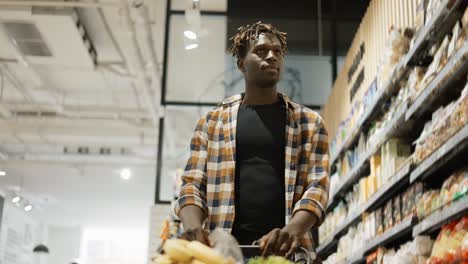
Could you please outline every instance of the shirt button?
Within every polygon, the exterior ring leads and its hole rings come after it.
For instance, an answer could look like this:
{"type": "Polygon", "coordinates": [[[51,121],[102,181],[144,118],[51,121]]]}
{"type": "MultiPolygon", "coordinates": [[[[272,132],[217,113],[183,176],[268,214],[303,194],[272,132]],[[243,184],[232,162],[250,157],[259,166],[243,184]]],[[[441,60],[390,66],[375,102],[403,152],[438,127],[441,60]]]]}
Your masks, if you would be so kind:
{"type": "Polygon", "coordinates": [[[297,169],[296,168],[296,167],[295,163],[291,163],[290,165],[290,169],[293,170],[297,169]]]}

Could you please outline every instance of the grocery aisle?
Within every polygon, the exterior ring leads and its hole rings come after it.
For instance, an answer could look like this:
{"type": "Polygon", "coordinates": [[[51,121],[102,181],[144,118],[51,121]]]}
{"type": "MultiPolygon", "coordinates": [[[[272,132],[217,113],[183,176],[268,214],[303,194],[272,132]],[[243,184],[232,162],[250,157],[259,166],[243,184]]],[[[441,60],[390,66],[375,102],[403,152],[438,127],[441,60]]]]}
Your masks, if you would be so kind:
{"type": "MultiPolygon", "coordinates": [[[[468,229],[468,163],[468,85],[466,79],[468,72],[468,46],[467,42],[468,14],[465,1],[410,1],[396,5],[375,1],[370,4],[359,30],[354,42],[362,41],[372,54],[374,47],[384,39],[385,48],[378,53],[379,62],[374,57],[356,56],[347,76],[352,83],[358,81],[352,69],[376,65],[376,79],[368,80],[369,88],[355,97],[345,119],[341,119],[331,146],[330,168],[332,172],[328,212],[325,222],[319,229],[319,245],[317,251],[325,263],[458,263],[466,260],[466,233],[468,229]],[[371,34],[392,24],[386,36],[376,36],[371,34]]],[[[325,110],[325,120],[336,119],[338,115],[331,112],[343,85],[338,81],[333,88],[339,91],[332,96],[325,110]]],[[[352,56],[362,51],[352,47],[347,57],[352,56]]]]}

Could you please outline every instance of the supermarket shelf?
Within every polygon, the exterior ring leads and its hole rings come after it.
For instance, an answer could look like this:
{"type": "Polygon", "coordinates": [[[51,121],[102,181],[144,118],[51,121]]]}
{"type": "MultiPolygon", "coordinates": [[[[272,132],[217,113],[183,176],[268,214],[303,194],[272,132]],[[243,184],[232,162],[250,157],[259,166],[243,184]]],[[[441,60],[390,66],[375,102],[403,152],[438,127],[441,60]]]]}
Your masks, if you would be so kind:
{"type": "Polygon", "coordinates": [[[390,196],[394,194],[392,193],[409,181],[409,175],[411,168],[411,163],[412,162],[408,161],[391,177],[389,181],[380,187],[377,192],[373,194],[364,206],[365,211],[369,212],[374,210],[382,205],[384,201],[387,201],[390,196]]]}
{"type": "Polygon", "coordinates": [[[468,70],[468,61],[465,55],[468,55],[468,41],[465,41],[464,45],[454,54],[443,68],[421,93],[408,110],[406,114],[406,120],[418,117],[434,107],[434,103],[439,97],[439,95],[449,91],[454,83],[466,74],[468,70]]]}
{"type": "Polygon", "coordinates": [[[324,258],[324,256],[329,256],[325,253],[331,253],[333,252],[333,248],[338,244],[338,241],[334,239],[334,236],[330,236],[327,240],[322,243],[317,247],[316,252],[320,257],[324,258]]]}
{"type": "Polygon", "coordinates": [[[334,156],[331,157],[330,162],[331,160],[330,164],[333,165],[338,159],[345,150],[348,149],[357,138],[359,136],[361,129],[360,130],[359,120],[354,127],[351,131],[352,131],[346,138],[343,142],[339,149],[334,156]]]}
{"type": "Polygon", "coordinates": [[[375,110],[393,94],[394,94],[397,88],[397,84],[402,77],[407,72],[407,68],[404,66],[404,62],[402,59],[399,64],[397,64],[390,77],[383,86],[384,87],[378,89],[377,93],[374,98],[374,101],[367,107],[362,116],[358,120],[353,128],[350,133],[343,142],[334,156],[332,156],[330,160],[330,164],[333,165],[338,159],[342,154],[346,150],[351,147],[358,138],[363,128],[363,126],[371,120],[377,111],[375,110]]]}
{"type": "Polygon", "coordinates": [[[426,51],[431,44],[436,42],[448,32],[446,31],[451,29],[453,25],[451,25],[450,21],[453,20],[453,13],[460,5],[465,0],[444,0],[441,4],[439,10],[436,11],[431,19],[421,30],[421,32],[417,33],[416,39],[413,45],[407,55],[404,61],[406,62],[403,64],[409,66],[414,65],[418,65],[420,61],[422,61],[426,51]],[[454,2],[450,9],[446,7],[451,3],[449,2],[454,2]],[[445,30],[442,29],[445,27],[445,30]]]}
{"type": "Polygon", "coordinates": [[[384,246],[394,241],[402,236],[407,234],[410,233],[413,227],[416,223],[416,218],[409,218],[399,223],[401,224],[396,225],[379,236],[375,238],[368,242],[366,247],[365,248],[363,254],[368,253],[372,251],[380,246],[384,246]]]}
{"type": "Polygon", "coordinates": [[[364,212],[364,208],[361,207],[360,210],[359,210],[354,213],[350,215],[345,219],[343,224],[336,228],[334,232],[322,243],[321,243],[317,249],[317,253],[318,255],[322,255],[336,243],[338,243],[339,237],[346,232],[349,227],[359,219],[364,212]]]}
{"type": "Polygon", "coordinates": [[[457,219],[468,212],[468,197],[464,197],[454,202],[449,206],[439,211],[435,212],[415,226],[413,230],[413,236],[422,235],[427,234],[439,229],[443,225],[447,223],[457,219]]]}
{"type": "Polygon", "coordinates": [[[371,143],[372,147],[368,149],[356,166],[350,172],[344,179],[337,187],[335,192],[329,202],[327,207],[329,211],[335,207],[338,202],[341,195],[346,189],[353,185],[362,174],[367,168],[367,163],[370,159],[381,147],[387,140],[395,135],[404,131],[408,129],[409,122],[405,122],[405,113],[408,108],[408,101],[402,103],[402,105],[393,118],[381,132],[376,137],[375,143],[371,143]]]}
{"type": "Polygon", "coordinates": [[[356,264],[365,262],[364,250],[358,250],[357,252],[353,252],[353,256],[345,261],[344,263],[349,264],[356,264]]]}
{"type": "Polygon", "coordinates": [[[465,149],[468,147],[468,123],[464,127],[448,140],[428,157],[417,166],[410,176],[410,184],[418,180],[423,180],[436,171],[445,164],[451,160],[465,149]]]}

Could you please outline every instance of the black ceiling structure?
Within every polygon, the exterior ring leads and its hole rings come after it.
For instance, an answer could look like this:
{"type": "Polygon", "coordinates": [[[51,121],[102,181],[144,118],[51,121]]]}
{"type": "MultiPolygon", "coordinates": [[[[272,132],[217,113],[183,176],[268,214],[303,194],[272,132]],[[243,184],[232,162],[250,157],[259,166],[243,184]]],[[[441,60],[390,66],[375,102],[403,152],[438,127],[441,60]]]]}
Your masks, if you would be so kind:
{"type": "MultiPolygon", "coordinates": [[[[319,55],[318,38],[318,27],[319,23],[318,6],[318,0],[296,0],[292,1],[280,0],[230,0],[228,3],[228,27],[227,31],[228,37],[233,36],[239,26],[259,21],[273,24],[283,31],[288,32],[288,46],[290,54],[309,55],[319,55]]],[[[369,4],[369,0],[321,0],[321,17],[322,39],[322,55],[329,56],[333,56],[334,51],[339,56],[345,56],[348,49],[369,4]]]]}

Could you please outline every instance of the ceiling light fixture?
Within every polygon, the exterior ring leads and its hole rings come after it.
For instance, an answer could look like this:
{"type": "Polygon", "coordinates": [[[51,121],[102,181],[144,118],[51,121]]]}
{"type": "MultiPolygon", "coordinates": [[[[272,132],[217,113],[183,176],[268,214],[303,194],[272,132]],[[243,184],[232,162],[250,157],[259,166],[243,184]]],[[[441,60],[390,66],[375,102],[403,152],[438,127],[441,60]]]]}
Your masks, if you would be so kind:
{"type": "Polygon", "coordinates": [[[4,171],[0,171],[0,176],[6,176],[6,172],[4,171]]]}
{"type": "Polygon", "coordinates": [[[197,34],[193,31],[189,30],[185,30],[187,31],[184,31],[184,36],[189,39],[192,40],[198,39],[197,38],[197,34]]]}
{"type": "Polygon", "coordinates": [[[126,168],[124,169],[122,169],[122,171],[120,173],[121,178],[124,180],[129,180],[131,177],[132,176],[131,173],[130,169],[126,168]]]}
{"type": "Polygon", "coordinates": [[[191,43],[193,44],[189,44],[185,46],[186,51],[187,50],[190,50],[198,48],[199,45],[196,43],[191,43]]]}
{"type": "Polygon", "coordinates": [[[31,204],[28,204],[24,207],[24,211],[28,212],[32,211],[33,207],[31,204]]]}
{"type": "Polygon", "coordinates": [[[11,201],[13,201],[11,202],[16,204],[19,203],[22,199],[20,196],[17,196],[13,197],[11,201]]]}

